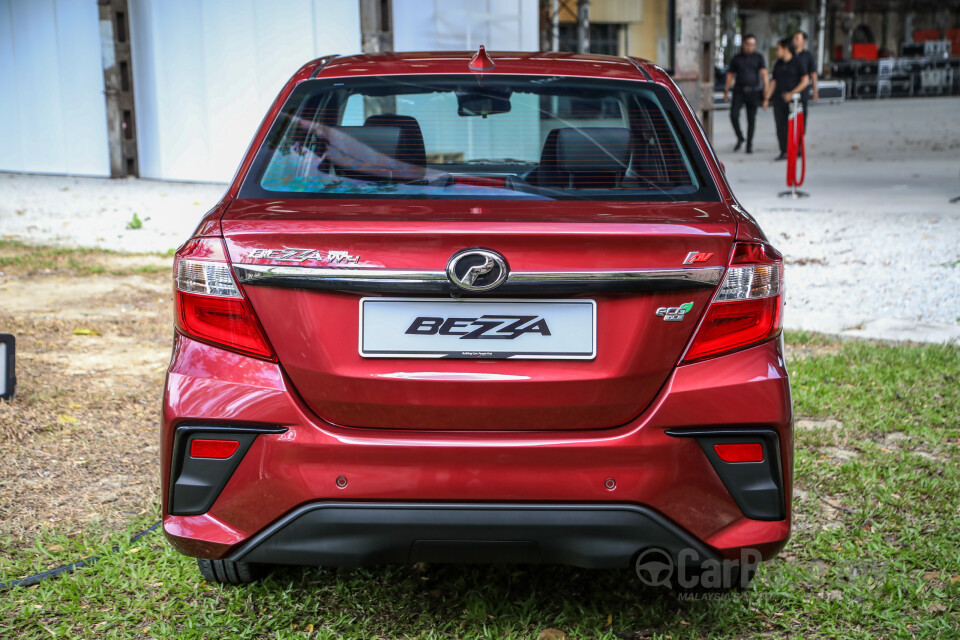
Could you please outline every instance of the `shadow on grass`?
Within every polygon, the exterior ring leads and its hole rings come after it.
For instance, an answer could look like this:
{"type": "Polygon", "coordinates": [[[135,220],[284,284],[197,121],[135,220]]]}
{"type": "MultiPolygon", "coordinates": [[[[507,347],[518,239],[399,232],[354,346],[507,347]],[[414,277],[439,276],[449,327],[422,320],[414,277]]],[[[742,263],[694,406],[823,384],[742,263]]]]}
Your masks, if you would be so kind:
{"type": "Polygon", "coordinates": [[[224,593],[244,592],[260,600],[260,608],[290,592],[301,594],[306,609],[315,609],[319,623],[332,632],[344,634],[356,633],[400,637],[428,632],[441,636],[488,637],[536,637],[544,629],[555,628],[572,637],[648,638],[669,634],[674,637],[725,636],[759,631],[750,609],[755,593],[752,588],[727,595],[698,592],[682,593],[644,586],[630,570],[590,570],[549,565],[415,564],[350,569],[279,567],[261,583],[244,587],[222,587],[224,593]],[[337,612],[339,620],[323,616],[322,612],[337,612]]]}

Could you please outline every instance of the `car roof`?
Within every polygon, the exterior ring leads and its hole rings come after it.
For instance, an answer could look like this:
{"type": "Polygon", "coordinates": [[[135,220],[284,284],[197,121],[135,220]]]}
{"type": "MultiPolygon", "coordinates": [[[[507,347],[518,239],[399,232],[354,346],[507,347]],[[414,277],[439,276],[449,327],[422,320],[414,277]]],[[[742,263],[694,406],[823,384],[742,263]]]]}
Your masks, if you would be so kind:
{"type": "Polygon", "coordinates": [[[470,69],[468,64],[477,51],[444,51],[437,52],[374,53],[318,59],[310,75],[319,78],[393,75],[482,73],[491,74],[551,75],[651,81],[663,82],[666,76],[660,68],[645,60],[635,58],[556,52],[516,52],[494,51],[486,52],[496,65],[491,70],[479,71],[470,69]]]}

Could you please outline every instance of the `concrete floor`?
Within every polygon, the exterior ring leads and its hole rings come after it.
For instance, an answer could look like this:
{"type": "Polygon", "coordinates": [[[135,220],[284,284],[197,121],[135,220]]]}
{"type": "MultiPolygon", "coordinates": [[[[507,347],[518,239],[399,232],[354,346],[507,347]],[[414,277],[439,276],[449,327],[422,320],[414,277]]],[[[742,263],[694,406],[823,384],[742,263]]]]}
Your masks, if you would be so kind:
{"type": "MultiPolygon", "coordinates": [[[[960,97],[853,102],[812,107],[808,138],[809,168],[803,189],[812,195],[802,200],[779,199],[776,194],[785,189],[785,162],[773,162],[777,150],[772,111],[759,111],[754,155],[732,152],[734,138],[726,110],[716,114],[714,143],[735,194],[786,257],[787,327],[844,335],[888,339],[938,341],[960,338],[960,204],[949,204],[949,198],[960,195],[960,97]]],[[[187,238],[204,212],[218,200],[225,185],[7,174],[0,174],[0,238],[15,238],[34,242],[110,248],[114,250],[167,252],[187,238]],[[125,228],[135,211],[143,222],[142,229],[125,228]]]]}
{"type": "MultiPolygon", "coordinates": [[[[717,111],[714,124],[714,147],[726,166],[728,179],[739,199],[748,207],[758,209],[788,209],[804,211],[841,210],[869,213],[954,213],[960,206],[949,206],[948,199],[960,195],[960,97],[852,101],[840,104],[812,105],[806,143],[809,162],[804,189],[811,198],[797,201],[777,199],[777,193],[786,189],[786,164],[771,162],[778,152],[772,109],[758,111],[753,155],[732,152],[735,140],[727,111],[717,111]]],[[[741,113],[741,126],[745,129],[745,113],[741,113]]]]}

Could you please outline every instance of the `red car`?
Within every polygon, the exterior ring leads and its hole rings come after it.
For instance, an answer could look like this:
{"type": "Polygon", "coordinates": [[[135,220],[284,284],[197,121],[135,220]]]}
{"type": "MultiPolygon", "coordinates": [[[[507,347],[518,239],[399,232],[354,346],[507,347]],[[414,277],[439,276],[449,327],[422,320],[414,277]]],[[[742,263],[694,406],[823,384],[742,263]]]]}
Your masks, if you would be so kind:
{"type": "Polygon", "coordinates": [[[782,349],[783,260],[734,197],[702,129],[674,83],[661,68],[640,59],[553,53],[474,53],[443,52],[326,57],[305,64],[280,91],[224,197],[175,255],[176,335],[163,398],[162,439],[163,529],[176,550],[196,558],[208,581],[247,582],[269,564],[358,565],[394,562],[539,562],[591,567],[636,567],[640,576],[774,556],[789,536],[792,474],[791,395],[782,349]]]}

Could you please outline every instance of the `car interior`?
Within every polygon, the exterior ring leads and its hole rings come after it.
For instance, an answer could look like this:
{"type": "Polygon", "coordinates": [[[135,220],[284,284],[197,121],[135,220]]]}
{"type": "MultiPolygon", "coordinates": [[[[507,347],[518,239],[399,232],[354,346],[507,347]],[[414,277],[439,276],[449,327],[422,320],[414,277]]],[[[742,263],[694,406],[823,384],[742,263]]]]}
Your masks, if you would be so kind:
{"type": "MultiPolygon", "coordinates": [[[[659,191],[698,188],[697,171],[689,161],[667,115],[653,100],[638,95],[605,101],[612,102],[615,116],[589,119],[567,113],[559,115],[541,109],[540,118],[545,134],[538,160],[507,158],[463,158],[463,152],[450,158],[428,146],[421,123],[414,115],[385,112],[368,115],[361,125],[344,125],[345,92],[331,92],[323,105],[319,95],[300,106],[291,126],[274,145],[287,145],[301,155],[297,170],[302,180],[319,182],[344,179],[387,188],[397,185],[422,185],[437,188],[462,185],[524,191],[654,189],[659,191]]],[[[494,117],[509,110],[509,98],[496,95],[500,111],[474,111],[461,105],[457,115],[464,119],[474,116],[494,117]]],[[[381,97],[363,95],[365,103],[381,97]]]]}

